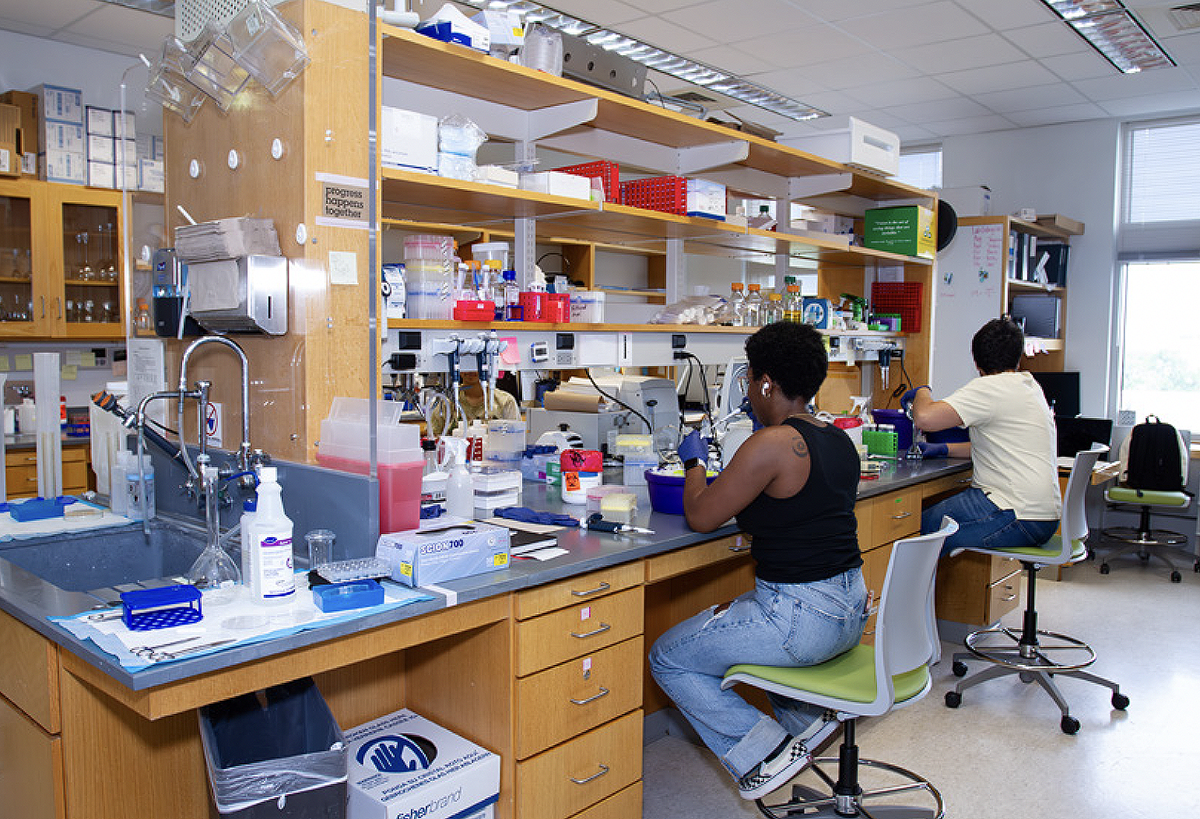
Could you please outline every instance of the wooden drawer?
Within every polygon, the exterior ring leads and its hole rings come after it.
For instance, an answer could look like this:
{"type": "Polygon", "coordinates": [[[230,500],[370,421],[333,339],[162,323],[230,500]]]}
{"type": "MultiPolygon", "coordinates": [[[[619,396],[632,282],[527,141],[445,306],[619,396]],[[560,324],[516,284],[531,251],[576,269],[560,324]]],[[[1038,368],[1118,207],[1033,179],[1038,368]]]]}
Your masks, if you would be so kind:
{"type": "Polygon", "coordinates": [[[1020,594],[1022,578],[1022,572],[1016,571],[988,586],[988,607],[985,618],[988,624],[994,623],[1004,615],[1017,608],[1020,603],[1020,594]]]}
{"type": "MultiPolygon", "coordinates": [[[[37,461],[36,449],[20,449],[16,450],[7,450],[5,454],[5,466],[36,465],[37,461]]],[[[67,463],[86,463],[89,458],[89,450],[88,445],[62,446],[62,462],[67,463]]]]}
{"type": "Polygon", "coordinates": [[[929,481],[922,485],[923,498],[927,499],[960,491],[970,487],[973,472],[969,470],[929,481]]]}
{"type": "Polygon", "coordinates": [[[988,579],[989,586],[999,580],[1007,577],[1014,572],[1024,570],[1019,561],[1013,558],[991,555],[990,575],[988,579]]]}
{"type": "Polygon", "coordinates": [[[892,542],[900,538],[919,532],[922,493],[920,487],[915,487],[886,494],[873,499],[874,503],[871,508],[871,526],[872,540],[868,546],[872,547],[892,542]]]}
{"type": "MultiPolygon", "coordinates": [[[[37,466],[35,462],[29,465],[11,466],[6,467],[6,483],[9,494],[28,493],[36,494],[38,485],[37,466]]],[[[88,475],[88,464],[81,461],[69,462],[63,461],[63,493],[76,494],[87,489],[88,475]]]]}
{"type": "Polygon", "coordinates": [[[870,498],[857,501],[855,507],[857,537],[861,551],[865,552],[879,545],[874,537],[873,528],[873,513],[877,498],[870,498]]]}
{"type": "MultiPolygon", "coordinates": [[[[865,584],[869,592],[873,592],[872,606],[877,607],[881,599],[883,586],[893,546],[889,543],[864,552],[862,556],[864,561],[862,569],[865,584]]],[[[876,623],[876,615],[872,615],[865,626],[864,631],[864,641],[872,644],[876,623]]]]}
{"type": "Polygon", "coordinates": [[[5,658],[0,664],[0,693],[47,731],[56,735],[60,730],[59,686],[57,648],[54,644],[32,629],[6,613],[0,611],[0,657],[5,658]]]}
{"type": "Polygon", "coordinates": [[[643,784],[639,781],[576,815],[571,819],[629,819],[642,816],[643,784]]]}
{"type": "Polygon", "coordinates": [[[524,759],[639,707],[642,701],[642,666],[644,662],[644,644],[640,636],[567,662],[517,681],[516,688],[517,715],[516,754],[519,759],[524,759]]]}
{"type": "Polygon", "coordinates": [[[640,635],[643,630],[643,588],[639,585],[621,592],[580,603],[516,624],[516,675],[525,676],[640,635]]]}
{"type": "Polygon", "coordinates": [[[8,701],[0,698],[0,794],[4,795],[4,815],[24,819],[61,819],[65,814],[65,801],[61,739],[45,732],[8,701]]]}
{"type": "Polygon", "coordinates": [[[516,595],[515,608],[517,619],[524,620],[544,613],[590,600],[640,584],[645,572],[640,561],[634,561],[521,592],[516,595]]]}
{"type": "MultiPolygon", "coordinates": [[[[641,779],[642,767],[642,733],[643,713],[640,709],[516,765],[515,784],[515,814],[518,819],[564,819],[600,802],[641,779]]],[[[625,815],[638,816],[640,812],[625,815]]]]}
{"type": "Polygon", "coordinates": [[[720,538],[668,553],[645,559],[646,569],[645,582],[649,584],[724,561],[749,555],[750,549],[749,539],[739,535],[720,538]]]}

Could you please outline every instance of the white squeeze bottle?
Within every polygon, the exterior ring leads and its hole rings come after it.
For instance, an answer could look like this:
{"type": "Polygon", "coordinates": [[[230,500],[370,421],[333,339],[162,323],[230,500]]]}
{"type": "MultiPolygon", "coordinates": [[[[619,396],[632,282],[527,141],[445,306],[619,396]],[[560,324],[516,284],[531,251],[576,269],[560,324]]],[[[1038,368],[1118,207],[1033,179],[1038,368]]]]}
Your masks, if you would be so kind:
{"type": "Polygon", "coordinates": [[[455,462],[447,481],[446,496],[446,510],[449,515],[470,519],[474,514],[474,491],[473,482],[467,464],[466,441],[462,439],[453,439],[453,453],[455,462]]]}
{"type": "Polygon", "coordinates": [[[252,585],[252,579],[256,571],[255,550],[253,546],[253,539],[252,526],[255,520],[256,504],[256,499],[248,499],[243,502],[243,513],[240,520],[241,560],[241,567],[243,582],[248,586],[252,585]]]}
{"type": "Polygon", "coordinates": [[[295,598],[295,586],[292,543],[293,522],[285,515],[275,467],[261,467],[259,477],[260,481],[257,491],[257,504],[251,529],[251,541],[254,552],[251,558],[252,575],[251,590],[253,600],[257,603],[269,605],[289,602],[295,598]]]}

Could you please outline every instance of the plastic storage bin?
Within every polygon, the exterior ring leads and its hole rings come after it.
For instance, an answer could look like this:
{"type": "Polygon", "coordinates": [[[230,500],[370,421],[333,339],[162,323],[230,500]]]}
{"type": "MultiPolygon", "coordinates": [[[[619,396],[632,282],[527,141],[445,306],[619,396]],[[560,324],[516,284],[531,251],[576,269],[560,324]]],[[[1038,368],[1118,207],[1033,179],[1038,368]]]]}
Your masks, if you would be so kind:
{"type": "Polygon", "coordinates": [[[233,100],[249,80],[249,73],[234,59],[235,49],[229,35],[210,21],[195,40],[188,46],[188,58],[184,61],[185,75],[188,81],[211,97],[222,111],[228,110],[233,100]]]}
{"type": "MultiPolygon", "coordinates": [[[[657,512],[680,515],[684,514],[683,503],[683,491],[685,483],[685,478],[680,469],[675,469],[665,472],[653,469],[646,469],[644,474],[652,509],[657,512]]],[[[716,474],[709,474],[706,479],[710,484],[715,478],[716,474]]]]}
{"type": "MultiPolygon", "coordinates": [[[[378,434],[377,439],[378,476],[380,483],[380,527],[382,532],[392,532],[416,528],[419,523],[421,480],[425,463],[417,425],[400,423],[403,407],[399,402],[379,401],[377,405],[378,434]]],[[[369,432],[367,399],[335,397],[329,416],[322,421],[317,459],[321,466],[357,474],[367,474],[369,466],[368,438],[369,432]]]]}
{"type": "Polygon", "coordinates": [[[311,677],[266,689],[261,702],[257,694],[244,695],[199,709],[200,730],[213,800],[220,815],[251,819],[342,819],[346,816],[348,756],[344,736],[311,677]]]}
{"type": "Polygon", "coordinates": [[[237,62],[274,97],[310,63],[302,35],[268,5],[257,0],[252,1],[227,24],[227,31],[234,48],[237,62]]]}

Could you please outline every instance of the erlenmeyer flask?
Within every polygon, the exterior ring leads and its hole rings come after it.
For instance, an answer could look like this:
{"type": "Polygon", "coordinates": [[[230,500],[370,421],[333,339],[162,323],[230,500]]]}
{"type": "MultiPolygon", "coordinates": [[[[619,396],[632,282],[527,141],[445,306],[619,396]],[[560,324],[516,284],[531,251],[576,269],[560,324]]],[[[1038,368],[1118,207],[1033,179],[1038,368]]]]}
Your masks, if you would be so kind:
{"type": "Polygon", "coordinates": [[[219,541],[219,494],[218,471],[216,467],[204,466],[202,473],[206,507],[207,537],[206,547],[194,563],[188,573],[188,578],[191,583],[206,593],[204,597],[205,605],[226,603],[232,600],[241,581],[240,568],[222,548],[219,541]]]}

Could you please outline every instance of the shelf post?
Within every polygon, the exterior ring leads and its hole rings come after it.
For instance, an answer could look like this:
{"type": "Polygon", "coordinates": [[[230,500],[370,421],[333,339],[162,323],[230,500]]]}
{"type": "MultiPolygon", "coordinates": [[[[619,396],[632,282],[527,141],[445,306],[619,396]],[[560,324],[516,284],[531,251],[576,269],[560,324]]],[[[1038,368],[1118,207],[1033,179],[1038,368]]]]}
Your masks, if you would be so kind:
{"type": "MultiPolygon", "coordinates": [[[[521,217],[514,220],[514,264],[522,287],[527,287],[532,280],[534,266],[536,261],[536,221],[527,217],[521,217]]],[[[524,139],[515,143],[515,161],[522,166],[531,167],[536,157],[536,144],[532,140],[524,139]]]]}
{"type": "Polygon", "coordinates": [[[665,300],[665,304],[671,304],[680,300],[683,295],[685,272],[684,239],[675,238],[666,240],[665,300]]]}
{"type": "MultiPolygon", "coordinates": [[[[780,197],[775,199],[776,219],[776,230],[790,234],[791,228],[791,201],[786,198],[780,197]]],[[[782,252],[775,252],[775,273],[776,279],[775,286],[777,290],[784,287],[786,281],[786,277],[790,271],[790,243],[787,250],[782,252]]]]}

